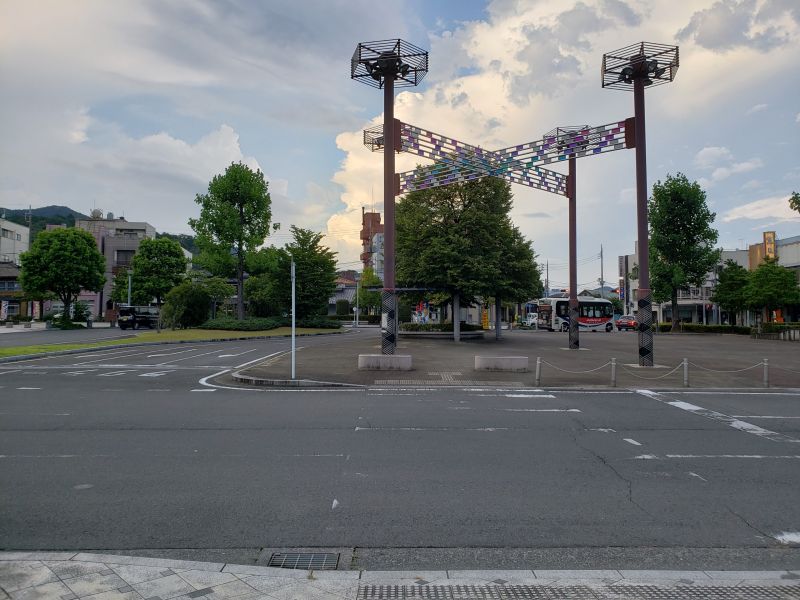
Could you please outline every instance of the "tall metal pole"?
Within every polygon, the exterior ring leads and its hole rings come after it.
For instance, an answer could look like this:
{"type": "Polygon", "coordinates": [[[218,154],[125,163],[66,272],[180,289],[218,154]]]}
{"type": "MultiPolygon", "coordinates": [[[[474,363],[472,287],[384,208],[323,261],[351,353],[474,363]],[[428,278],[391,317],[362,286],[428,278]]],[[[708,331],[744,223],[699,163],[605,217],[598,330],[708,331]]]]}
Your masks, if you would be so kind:
{"type": "Polygon", "coordinates": [[[294,380],[296,376],[296,347],[295,343],[296,323],[296,296],[295,292],[296,274],[294,261],[292,256],[291,265],[291,283],[292,289],[291,300],[292,304],[291,309],[292,314],[291,321],[291,379],[294,380]]]}
{"type": "Polygon", "coordinates": [[[603,255],[603,247],[601,243],[600,256],[600,262],[601,260],[600,269],[600,283],[601,287],[600,294],[601,298],[604,298],[604,282],[605,284],[604,278],[603,255]]]}
{"type": "Polygon", "coordinates": [[[579,331],[578,327],[579,309],[577,294],[577,273],[576,222],[576,160],[573,154],[569,159],[568,190],[569,218],[568,233],[569,243],[569,348],[573,351],[579,349],[579,331]]]}
{"type": "Polygon", "coordinates": [[[128,277],[128,281],[127,300],[128,306],[131,306],[132,286],[132,275],[133,271],[129,269],[127,272],[128,277]]]}
{"type": "Polygon", "coordinates": [[[384,77],[384,230],[384,289],[382,297],[383,312],[386,316],[385,328],[382,334],[382,353],[388,355],[394,355],[396,347],[397,312],[397,298],[395,292],[395,164],[394,95],[394,75],[389,74],[384,77]]]}
{"type": "Polygon", "coordinates": [[[639,366],[653,366],[652,297],[649,278],[649,245],[646,160],[644,76],[634,77],[634,93],[636,156],[637,223],[638,243],[639,287],[637,294],[637,318],[639,366]]]}

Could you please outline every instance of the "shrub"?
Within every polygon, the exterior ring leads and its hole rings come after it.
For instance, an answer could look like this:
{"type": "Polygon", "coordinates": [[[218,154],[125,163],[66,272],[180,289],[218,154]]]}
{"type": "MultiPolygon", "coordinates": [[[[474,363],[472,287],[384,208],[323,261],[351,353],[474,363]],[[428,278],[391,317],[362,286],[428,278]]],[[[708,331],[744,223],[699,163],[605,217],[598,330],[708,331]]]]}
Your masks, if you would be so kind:
{"type": "Polygon", "coordinates": [[[201,284],[186,281],[171,289],[167,294],[161,314],[161,318],[165,325],[173,329],[197,326],[203,323],[208,317],[210,310],[210,297],[205,287],[201,284]]]}
{"type": "MultiPolygon", "coordinates": [[[[418,323],[400,323],[400,331],[426,332],[453,332],[453,323],[450,322],[446,323],[428,323],[424,324],[418,323]]],[[[462,322],[460,328],[462,332],[477,331],[482,329],[481,325],[469,324],[462,322]]]]}
{"type": "Polygon", "coordinates": [[[800,329],[800,322],[792,322],[778,323],[771,322],[767,323],[762,323],[762,333],[778,333],[782,331],[796,329],[800,329]]]}
{"type": "Polygon", "coordinates": [[[85,301],[79,301],[75,303],[73,310],[73,315],[72,319],[75,321],[85,321],[89,318],[90,314],[88,305],[85,301]]]}
{"type": "Polygon", "coordinates": [[[78,323],[74,323],[70,321],[66,321],[54,320],[52,326],[59,329],[64,330],[84,329],[85,325],[78,323]]]}
{"type": "Polygon", "coordinates": [[[344,300],[336,300],[336,316],[352,316],[350,305],[350,301],[342,299],[344,300]]]}
{"type": "MultiPolygon", "coordinates": [[[[264,331],[273,329],[284,326],[291,326],[291,319],[280,317],[252,318],[241,320],[234,319],[229,317],[222,317],[204,322],[199,328],[204,329],[215,329],[235,331],[264,331]]],[[[297,320],[296,326],[306,328],[340,329],[340,322],[322,317],[307,317],[309,318],[297,320]]]]}

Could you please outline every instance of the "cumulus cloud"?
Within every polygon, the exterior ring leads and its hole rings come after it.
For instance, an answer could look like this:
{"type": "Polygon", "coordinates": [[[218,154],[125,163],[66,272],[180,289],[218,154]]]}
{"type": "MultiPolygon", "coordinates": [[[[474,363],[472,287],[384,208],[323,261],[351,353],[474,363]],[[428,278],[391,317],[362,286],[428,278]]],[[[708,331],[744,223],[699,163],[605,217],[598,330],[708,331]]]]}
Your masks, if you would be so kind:
{"type": "Polygon", "coordinates": [[[768,108],[768,104],[757,104],[752,107],[746,111],[745,115],[751,115],[762,111],[768,108]]]}
{"type": "Polygon", "coordinates": [[[729,222],[741,219],[750,220],[764,220],[769,219],[779,222],[783,221],[800,220],[800,217],[789,206],[787,199],[788,196],[772,196],[741,205],[729,210],[722,215],[722,222],[729,222]]]}
{"type": "Polygon", "coordinates": [[[678,31],[676,35],[679,41],[692,41],[705,48],[715,51],[727,51],[741,47],[748,47],[764,52],[789,43],[797,36],[797,9],[788,2],[782,1],[767,2],[760,9],[754,0],[719,0],[710,7],[695,12],[687,25],[678,31]],[[788,24],[783,20],[787,14],[790,18],[788,24]]]}
{"type": "Polygon", "coordinates": [[[699,169],[711,170],[710,177],[702,177],[698,182],[704,187],[709,187],[734,175],[751,171],[763,167],[763,161],[756,157],[745,161],[735,162],[734,157],[727,147],[704,147],[695,155],[694,162],[699,169]]]}
{"type": "Polygon", "coordinates": [[[712,146],[710,147],[705,147],[696,153],[694,160],[695,165],[701,168],[709,168],[722,162],[731,160],[733,158],[729,149],[725,147],[712,146]]]}

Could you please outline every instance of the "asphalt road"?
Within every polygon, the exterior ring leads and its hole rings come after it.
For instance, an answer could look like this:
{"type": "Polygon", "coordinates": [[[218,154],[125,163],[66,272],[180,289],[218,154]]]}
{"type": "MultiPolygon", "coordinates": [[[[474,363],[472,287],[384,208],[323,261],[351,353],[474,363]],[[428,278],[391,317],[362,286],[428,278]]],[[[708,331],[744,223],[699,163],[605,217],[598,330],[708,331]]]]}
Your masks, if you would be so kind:
{"type": "Polygon", "coordinates": [[[34,329],[25,330],[18,327],[11,330],[0,330],[0,347],[24,346],[42,344],[67,344],[91,342],[103,340],[129,338],[137,335],[133,331],[107,327],[101,328],[66,330],[50,329],[52,330],[34,329]]]}
{"type": "MultiPolygon", "coordinates": [[[[225,371],[288,349],[288,339],[131,348],[32,360],[0,367],[0,549],[161,549],[333,547],[388,548],[616,548],[731,549],[782,556],[781,568],[800,567],[797,554],[786,542],[800,543],[800,392],[792,391],[741,392],[616,390],[599,391],[471,388],[370,388],[281,391],[232,389],[225,371]]],[[[336,344],[335,337],[302,340],[306,344],[336,344]]]]}

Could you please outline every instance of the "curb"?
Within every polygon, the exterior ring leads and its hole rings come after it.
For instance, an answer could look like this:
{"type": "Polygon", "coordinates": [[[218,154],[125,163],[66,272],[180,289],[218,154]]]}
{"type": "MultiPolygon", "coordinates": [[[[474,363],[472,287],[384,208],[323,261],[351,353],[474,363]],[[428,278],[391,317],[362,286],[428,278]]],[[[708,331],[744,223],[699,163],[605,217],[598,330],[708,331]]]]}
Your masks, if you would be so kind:
{"type": "Polygon", "coordinates": [[[232,378],[237,382],[259,387],[316,388],[335,388],[339,387],[350,388],[363,388],[367,386],[359,384],[320,381],[305,379],[271,379],[261,378],[244,375],[240,371],[231,374],[232,378]]]}
{"type": "MultiPolygon", "coordinates": [[[[39,358],[100,351],[112,349],[130,348],[152,346],[175,344],[196,344],[232,341],[262,340],[269,339],[291,338],[290,334],[288,335],[256,336],[242,337],[230,337],[196,340],[163,341],[149,342],[136,342],[124,344],[112,344],[87,348],[45,352],[33,354],[21,355],[0,358],[0,364],[28,360],[34,358],[39,358]]],[[[348,333],[347,331],[337,331],[329,333],[310,334],[306,333],[302,334],[296,334],[296,337],[307,337],[348,333]]]]}

